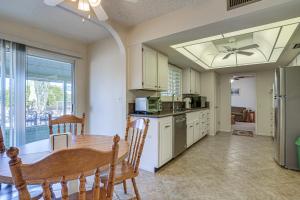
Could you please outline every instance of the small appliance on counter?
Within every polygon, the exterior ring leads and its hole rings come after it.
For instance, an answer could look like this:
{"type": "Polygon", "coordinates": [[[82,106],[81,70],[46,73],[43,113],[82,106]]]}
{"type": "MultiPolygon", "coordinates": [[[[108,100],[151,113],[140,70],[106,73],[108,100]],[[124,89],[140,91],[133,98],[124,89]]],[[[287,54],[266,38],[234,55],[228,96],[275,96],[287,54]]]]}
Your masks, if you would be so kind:
{"type": "Polygon", "coordinates": [[[192,96],[191,99],[191,106],[192,110],[194,108],[200,108],[201,100],[202,99],[198,96],[192,96]]]}
{"type": "Polygon", "coordinates": [[[191,98],[189,97],[184,97],[183,99],[185,103],[185,109],[191,109],[191,98]]]}
{"type": "Polygon", "coordinates": [[[162,111],[161,98],[159,97],[140,97],[135,99],[135,112],[138,113],[156,113],[162,111]]]}
{"type": "Polygon", "coordinates": [[[185,108],[188,109],[189,109],[206,108],[207,106],[207,97],[203,96],[193,95],[188,95],[190,96],[185,96],[184,95],[183,100],[185,103],[185,108]]]}
{"type": "Polygon", "coordinates": [[[203,96],[200,96],[200,106],[198,107],[202,108],[206,108],[207,97],[203,96]]]}

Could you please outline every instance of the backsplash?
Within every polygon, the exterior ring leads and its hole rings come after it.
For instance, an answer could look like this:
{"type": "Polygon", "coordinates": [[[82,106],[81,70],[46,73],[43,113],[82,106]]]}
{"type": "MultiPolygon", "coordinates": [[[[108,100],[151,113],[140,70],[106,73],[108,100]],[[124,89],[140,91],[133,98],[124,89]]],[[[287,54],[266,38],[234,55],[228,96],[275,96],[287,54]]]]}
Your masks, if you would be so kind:
{"type": "MultiPolygon", "coordinates": [[[[162,102],[162,112],[166,112],[174,110],[173,109],[173,102],[162,102]]],[[[128,103],[128,113],[131,114],[135,112],[135,103],[128,103]]],[[[183,102],[175,102],[175,108],[178,109],[184,109],[185,107],[185,103],[183,102]]]]}

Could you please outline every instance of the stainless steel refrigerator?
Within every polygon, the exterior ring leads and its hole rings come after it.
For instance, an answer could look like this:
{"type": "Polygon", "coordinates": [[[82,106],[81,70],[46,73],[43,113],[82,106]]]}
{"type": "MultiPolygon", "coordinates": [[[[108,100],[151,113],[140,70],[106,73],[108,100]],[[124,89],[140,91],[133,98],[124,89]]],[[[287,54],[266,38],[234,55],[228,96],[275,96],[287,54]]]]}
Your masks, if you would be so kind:
{"type": "Polygon", "coordinates": [[[274,136],[275,154],[275,161],[280,165],[286,168],[295,170],[299,170],[297,162],[297,149],[295,143],[296,139],[300,136],[300,66],[296,66],[294,67],[285,67],[277,68],[275,72],[274,95],[275,132],[274,136]]]}

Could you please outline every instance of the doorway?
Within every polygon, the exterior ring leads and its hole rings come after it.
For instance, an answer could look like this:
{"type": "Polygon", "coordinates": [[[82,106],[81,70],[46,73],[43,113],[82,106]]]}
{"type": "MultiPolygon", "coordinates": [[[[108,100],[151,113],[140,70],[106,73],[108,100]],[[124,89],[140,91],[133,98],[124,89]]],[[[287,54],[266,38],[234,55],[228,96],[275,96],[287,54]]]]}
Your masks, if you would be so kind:
{"type": "Polygon", "coordinates": [[[231,83],[231,124],[232,130],[234,135],[242,135],[253,136],[256,132],[256,79],[255,75],[251,74],[244,75],[233,75],[230,81],[231,83]]]}

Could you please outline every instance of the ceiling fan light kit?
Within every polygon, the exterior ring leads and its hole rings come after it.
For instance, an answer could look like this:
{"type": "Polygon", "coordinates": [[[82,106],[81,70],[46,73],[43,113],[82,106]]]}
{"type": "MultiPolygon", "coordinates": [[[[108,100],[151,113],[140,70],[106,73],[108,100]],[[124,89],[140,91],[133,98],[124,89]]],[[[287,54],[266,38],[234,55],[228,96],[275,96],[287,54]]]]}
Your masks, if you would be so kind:
{"type": "Polygon", "coordinates": [[[102,0],[89,0],[89,2],[92,7],[96,7],[100,5],[101,1],[102,0]]]}
{"type": "MultiPolygon", "coordinates": [[[[78,10],[86,12],[90,12],[88,14],[88,19],[92,18],[91,17],[91,10],[93,10],[96,16],[99,21],[104,21],[108,19],[108,17],[105,11],[101,5],[101,0],[48,0],[44,0],[44,3],[49,6],[56,6],[61,3],[65,1],[77,2],[78,1],[78,7],[77,5],[78,10]]],[[[139,1],[137,0],[123,0],[132,3],[136,3],[139,1]]],[[[83,20],[84,22],[84,19],[83,20]]]]}
{"type": "Polygon", "coordinates": [[[79,0],[78,5],[78,9],[84,11],[90,11],[90,6],[88,0],[79,0]]]}
{"type": "MultiPolygon", "coordinates": [[[[84,12],[88,12],[88,19],[92,18],[91,17],[91,10],[93,10],[95,14],[99,21],[104,21],[108,19],[108,17],[105,11],[102,7],[101,4],[101,0],[70,0],[67,1],[75,2],[79,1],[78,2],[78,4],[77,9],[84,12]]],[[[44,3],[49,6],[56,6],[64,1],[66,1],[68,0],[44,0],[44,3]]]]}

